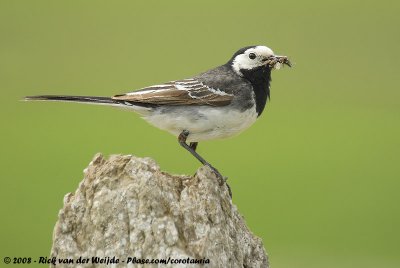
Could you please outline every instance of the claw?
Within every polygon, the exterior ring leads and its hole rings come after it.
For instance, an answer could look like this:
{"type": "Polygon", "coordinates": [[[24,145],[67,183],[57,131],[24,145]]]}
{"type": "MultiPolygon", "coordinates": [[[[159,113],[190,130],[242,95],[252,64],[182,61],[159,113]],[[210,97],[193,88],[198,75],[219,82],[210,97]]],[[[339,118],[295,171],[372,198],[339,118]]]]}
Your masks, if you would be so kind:
{"type": "Polygon", "coordinates": [[[225,184],[227,186],[228,192],[232,200],[232,192],[230,187],[227,183],[228,177],[223,176],[217,169],[210,165],[207,165],[214,173],[220,180],[220,184],[218,185],[223,186],[225,184]]]}

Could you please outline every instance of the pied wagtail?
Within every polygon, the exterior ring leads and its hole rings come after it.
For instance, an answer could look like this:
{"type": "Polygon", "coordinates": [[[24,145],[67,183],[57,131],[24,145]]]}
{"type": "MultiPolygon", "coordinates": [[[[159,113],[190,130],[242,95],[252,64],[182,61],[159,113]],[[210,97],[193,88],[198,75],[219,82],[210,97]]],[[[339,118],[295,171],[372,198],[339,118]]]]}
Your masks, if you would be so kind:
{"type": "Polygon", "coordinates": [[[209,166],[219,177],[223,178],[220,173],[195,151],[199,141],[209,140],[229,137],[241,132],[253,124],[263,111],[270,94],[271,71],[286,65],[290,67],[291,63],[286,56],[278,56],[269,48],[265,46],[248,46],[237,51],[227,63],[188,79],[178,80],[151,86],[127,93],[108,97],[53,95],[27,96],[24,100],[63,101],[107,105],[131,109],[139,114],[152,125],[169,132],[178,138],[179,143],[203,164],[209,166]]]}

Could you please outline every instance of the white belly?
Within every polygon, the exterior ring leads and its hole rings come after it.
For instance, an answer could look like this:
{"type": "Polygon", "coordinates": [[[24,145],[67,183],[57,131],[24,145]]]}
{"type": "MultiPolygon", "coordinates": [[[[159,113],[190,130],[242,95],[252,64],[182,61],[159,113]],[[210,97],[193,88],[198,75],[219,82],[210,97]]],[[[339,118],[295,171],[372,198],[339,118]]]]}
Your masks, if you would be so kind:
{"type": "Polygon", "coordinates": [[[188,130],[190,134],[187,141],[191,142],[195,142],[207,140],[226,138],[238,134],[253,124],[257,118],[257,114],[254,106],[250,109],[244,112],[233,110],[229,107],[214,107],[194,106],[189,108],[187,107],[174,107],[170,109],[157,111],[144,115],[143,118],[153,125],[159,128],[167,131],[177,136],[184,130],[188,130]]]}

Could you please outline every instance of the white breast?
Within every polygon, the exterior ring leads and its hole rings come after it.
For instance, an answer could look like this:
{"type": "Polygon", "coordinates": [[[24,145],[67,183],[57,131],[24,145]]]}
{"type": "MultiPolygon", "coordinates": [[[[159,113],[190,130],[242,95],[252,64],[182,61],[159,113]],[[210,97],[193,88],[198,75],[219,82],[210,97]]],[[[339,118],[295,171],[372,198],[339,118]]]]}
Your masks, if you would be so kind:
{"type": "Polygon", "coordinates": [[[159,109],[142,117],[151,124],[159,128],[167,131],[177,136],[184,130],[188,130],[190,133],[188,139],[189,142],[195,142],[207,140],[226,138],[238,134],[249,127],[256,121],[257,117],[255,106],[245,111],[241,111],[235,110],[228,106],[226,107],[218,107],[194,106],[189,108],[187,107],[171,107],[167,109],[159,109]]]}

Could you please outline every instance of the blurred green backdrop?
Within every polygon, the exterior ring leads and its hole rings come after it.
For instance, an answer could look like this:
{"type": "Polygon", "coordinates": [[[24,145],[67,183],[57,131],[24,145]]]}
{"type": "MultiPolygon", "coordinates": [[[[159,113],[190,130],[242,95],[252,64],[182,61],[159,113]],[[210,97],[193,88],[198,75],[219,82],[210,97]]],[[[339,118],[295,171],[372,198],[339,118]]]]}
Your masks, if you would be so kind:
{"type": "Polygon", "coordinates": [[[400,267],[400,194],[400,150],[399,25],[399,1],[217,1],[203,1],[196,3],[185,1],[145,1],[12,1],[0,0],[0,37],[1,181],[0,196],[1,200],[0,257],[48,256],[50,250],[52,231],[64,194],[75,190],[83,176],[82,172],[96,152],[131,154],[154,157],[165,171],[192,174],[200,164],[178,145],[174,137],[150,126],[133,113],[110,108],[75,104],[18,102],[25,95],[42,94],[111,95],[174,79],[184,78],[226,62],[237,49],[245,45],[262,44],[270,46],[277,53],[290,56],[296,67],[273,72],[272,98],[265,112],[255,125],[240,136],[226,140],[200,143],[199,151],[224,174],[228,176],[234,195],[234,200],[253,232],[262,238],[274,268],[400,267]]]}

